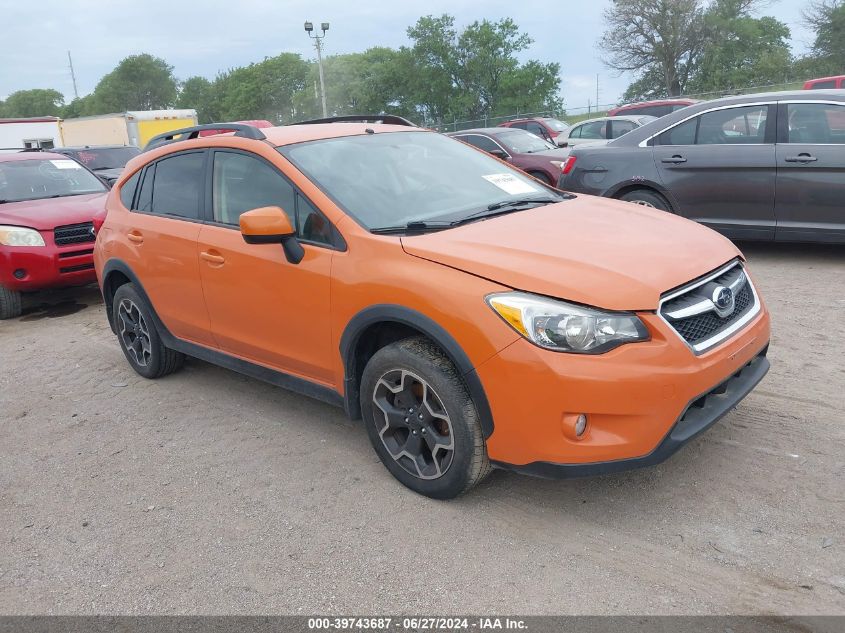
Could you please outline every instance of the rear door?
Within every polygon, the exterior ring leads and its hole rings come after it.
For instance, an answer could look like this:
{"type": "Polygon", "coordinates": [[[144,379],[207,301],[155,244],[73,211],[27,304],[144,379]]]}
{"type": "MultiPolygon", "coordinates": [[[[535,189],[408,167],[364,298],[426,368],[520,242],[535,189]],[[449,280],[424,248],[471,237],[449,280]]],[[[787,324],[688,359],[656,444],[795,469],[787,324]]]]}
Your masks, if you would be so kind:
{"type": "Polygon", "coordinates": [[[724,107],[704,113],[673,126],[654,139],[654,159],[663,184],[670,193],[675,210],[681,215],[709,226],[732,238],[775,239],[775,193],[776,171],[775,146],[775,104],[757,104],[724,107]]]}
{"type": "Polygon", "coordinates": [[[142,173],[140,185],[133,201],[123,200],[130,203],[132,212],[127,215],[127,224],[119,230],[125,231],[125,243],[129,251],[124,257],[139,277],[158,315],[172,334],[178,338],[203,345],[214,347],[202,291],[196,248],[201,226],[201,208],[203,204],[206,152],[201,150],[174,153],[147,166],[142,173]]]}
{"type": "Polygon", "coordinates": [[[204,293],[214,337],[221,349],[230,354],[280,371],[326,384],[332,381],[332,366],[330,308],[330,274],[333,255],[338,248],[339,235],[326,218],[268,161],[254,154],[233,150],[214,150],[210,175],[211,221],[203,227],[198,240],[198,252],[204,293]],[[280,244],[246,244],[239,230],[239,217],[243,212],[265,206],[279,206],[289,215],[305,251],[304,259],[296,265],[288,262],[280,244]]]}
{"type": "Polygon", "coordinates": [[[818,240],[822,241],[845,242],[845,102],[813,102],[780,103],[778,127],[776,204],[777,226],[776,239],[785,241],[818,240]]]}

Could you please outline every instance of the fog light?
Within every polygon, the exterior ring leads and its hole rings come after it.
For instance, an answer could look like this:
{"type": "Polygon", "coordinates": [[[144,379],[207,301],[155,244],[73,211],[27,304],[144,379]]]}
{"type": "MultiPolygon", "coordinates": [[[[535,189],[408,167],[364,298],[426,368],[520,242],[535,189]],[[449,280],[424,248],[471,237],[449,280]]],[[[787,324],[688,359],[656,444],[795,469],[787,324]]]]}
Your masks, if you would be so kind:
{"type": "Polygon", "coordinates": [[[13,273],[14,277],[18,279],[23,279],[26,275],[26,271],[23,269],[16,269],[13,273]]]}
{"type": "Polygon", "coordinates": [[[575,433],[576,437],[581,437],[584,433],[586,429],[587,423],[587,416],[584,414],[579,414],[576,421],[575,426],[575,433]]]}

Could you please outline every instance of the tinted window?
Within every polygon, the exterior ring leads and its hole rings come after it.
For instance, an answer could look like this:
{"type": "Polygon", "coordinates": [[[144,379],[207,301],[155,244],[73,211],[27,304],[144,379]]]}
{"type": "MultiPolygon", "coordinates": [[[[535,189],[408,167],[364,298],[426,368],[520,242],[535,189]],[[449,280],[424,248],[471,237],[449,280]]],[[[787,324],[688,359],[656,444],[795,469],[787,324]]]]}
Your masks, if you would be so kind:
{"type": "Polygon", "coordinates": [[[788,104],[788,143],[825,144],[845,144],[845,105],[821,104],[811,104],[788,104]]]}
{"type": "Polygon", "coordinates": [[[65,150],[62,152],[74,157],[90,169],[94,171],[102,169],[115,169],[124,167],[130,159],[140,154],[140,150],[136,147],[130,146],[125,147],[111,148],[89,148],[77,150],[65,150]]]}
{"type": "Polygon", "coordinates": [[[527,130],[528,124],[525,122],[516,122],[518,123],[514,123],[510,124],[510,127],[513,127],[525,130],[526,128],[527,130]]]}
{"type": "Polygon", "coordinates": [[[811,84],[810,89],[832,89],[836,88],[836,80],[830,80],[828,81],[824,81],[818,82],[811,84]]]}
{"type": "Polygon", "coordinates": [[[121,202],[126,209],[131,209],[138,182],[140,180],[141,170],[140,170],[133,175],[133,176],[129,178],[121,188],[120,195],[121,202]]]}
{"type": "Polygon", "coordinates": [[[610,138],[617,138],[637,128],[636,124],[630,121],[620,120],[610,122],[611,128],[611,133],[610,138]]]}
{"type": "Polygon", "coordinates": [[[702,145],[709,144],[730,144],[763,143],[765,138],[765,130],[768,111],[768,106],[748,106],[714,111],[701,115],[697,133],[696,144],[702,145]]]}
{"type": "Polygon", "coordinates": [[[667,115],[674,111],[675,106],[669,105],[656,105],[654,106],[645,106],[626,111],[625,114],[632,115],[646,115],[660,117],[667,115]]]}
{"type": "Polygon", "coordinates": [[[193,219],[199,219],[200,199],[204,181],[204,154],[199,152],[178,155],[160,160],[156,164],[152,201],[152,212],[158,214],[164,214],[193,219]]]}
{"type": "Polygon", "coordinates": [[[534,122],[529,122],[527,125],[526,130],[544,139],[548,134],[545,128],[538,123],[534,122]]]}
{"type": "Polygon", "coordinates": [[[288,215],[293,225],[295,211],[294,190],[291,184],[273,168],[261,159],[238,153],[215,152],[214,157],[213,182],[213,216],[215,221],[232,225],[238,225],[240,215],[247,211],[266,206],[277,206],[282,208],[288,215]]]}
{"type": "Polygon", "coordinates": [[[501,147],[491,139],[485,136],[477,135],[467,135],[456,137],[461,140],[489,153],[493,152],[497,150],[501,151],[501,147]]]}
{"type": "Polygon", "coordinates": [[[686,122],[676,126],[664,132],[658,138],[659,145],[693,145],[695,141],[698,118],[694,118],[686,122]]]}
{"type": "Polygon", "coordinates": [[[148,213],[152,211],[152,193],[155,174],[155,163],[145,169],[143,175],[142,183],[133,209],[139,211],[148,213]]]}
{"type": "Polygon", "coordinates": [[[298,234],[303,240],[326,244],[332,244],[332,226],[324,216],[307,200],[304,197],[297,195],[297,221],[296,225],[298,234]]]}
{"type": "Polygon", "coordinates": [[[596,121],[584,124],[581,128],[580,138],[587,139],[604,139],[606,132],[606,121],[596,121]]]}

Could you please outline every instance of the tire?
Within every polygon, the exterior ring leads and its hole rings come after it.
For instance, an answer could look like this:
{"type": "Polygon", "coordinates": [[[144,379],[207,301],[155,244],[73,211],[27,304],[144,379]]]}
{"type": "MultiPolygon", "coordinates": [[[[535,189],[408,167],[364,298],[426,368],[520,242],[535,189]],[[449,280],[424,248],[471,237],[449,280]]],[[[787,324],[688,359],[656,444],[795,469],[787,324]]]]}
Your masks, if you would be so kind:
{"type": "Polygon", "coordinates": [[[16,318],[22,314],[22,297],[20,292],[0,287],[0,320],[16,318]]]}
{"type": "Polygon", "coordinates": [[[112,307],[115,326],[119,343],[128,362],[137,373],[146,378],[151,379],[163,377],[180,369],[184,362],[184,354],[171,349],[164,345],[156,328],[151,309],[132,284],[128,283],[119,287],[115,293],[112,307]]]}
{"type": "Polygon", "coordinates": [[[621,200],[669,212],[673,211],[665,197],[654,191],[643,189],[631,191],[620,197],[621,200]]]}
{"type": "Polygon", "coordinates": [[[537,171],[529,171],[529,175],[539,180],[547,185],[553,186],[555,184],[551,182],[549,177],[543,172],[537,171]]]}
{"type": "Polygon", "coordinates": [[[456,369],[439,348],[426,338],[414,337],[395,342],[381,349],[370,359],[363,372],[360,397],[363,420],[372,445],[384,465],[403,485],[420,494],[437,499],[452,499],[466,492],[485,478],[491,469],[476,409],[464,383],[456,369]]]}

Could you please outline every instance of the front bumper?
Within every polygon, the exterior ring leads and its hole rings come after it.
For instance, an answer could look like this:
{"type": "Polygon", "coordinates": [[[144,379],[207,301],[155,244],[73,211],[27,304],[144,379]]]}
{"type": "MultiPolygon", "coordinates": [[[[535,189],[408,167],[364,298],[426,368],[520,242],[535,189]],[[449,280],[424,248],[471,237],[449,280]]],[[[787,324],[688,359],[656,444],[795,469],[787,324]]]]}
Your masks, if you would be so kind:
{"type": "Polygon", "coordinates": [[[583,464],[568,464],[545,462],[534,462],[524,465],[517,465],[493,461],[494,466],[530,475],[546,478],[568,478],[601,475],[655,465],[667,459],[688,442],[708,429],[738,404],[759,383],[769,370],[770,364],[766,357],[767,348],[720,385],[690,402],[670,431],[654,451],[641,457],[583,464]]]}
{"type": "Polygon", "coordinates": [[[16,291],[25,292],[61,287],[84,285],[96,281],[93,260],[93,242],[60,246],[55,245],[49,232],[42,232],[47,245],[40,247],[12,247],[0,246],[0,286],[16,291]],[[22,277],[15,276],[15,271],[22,271],[22,277]]]}

